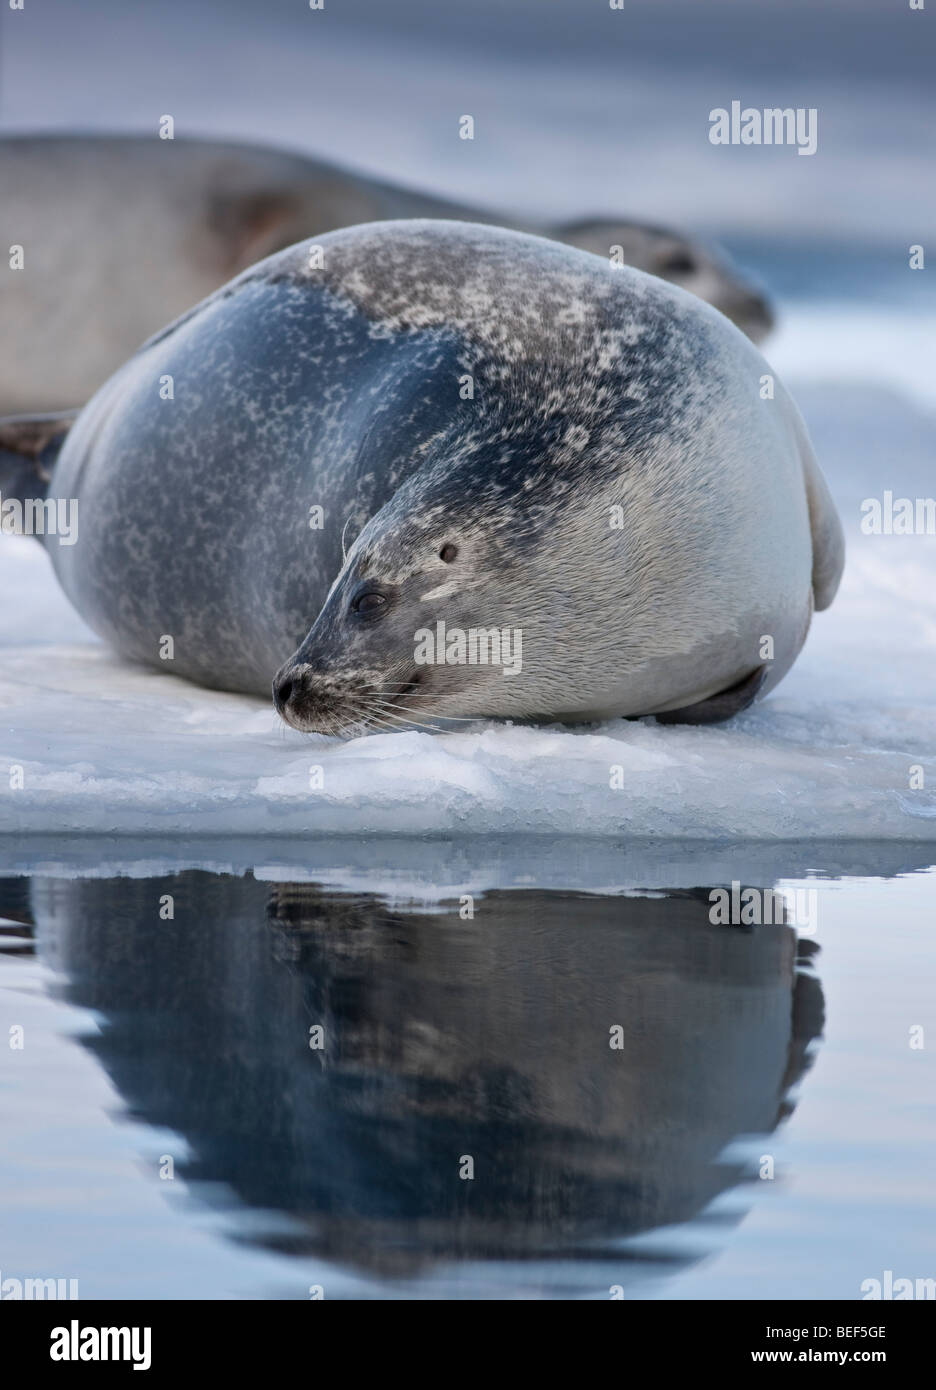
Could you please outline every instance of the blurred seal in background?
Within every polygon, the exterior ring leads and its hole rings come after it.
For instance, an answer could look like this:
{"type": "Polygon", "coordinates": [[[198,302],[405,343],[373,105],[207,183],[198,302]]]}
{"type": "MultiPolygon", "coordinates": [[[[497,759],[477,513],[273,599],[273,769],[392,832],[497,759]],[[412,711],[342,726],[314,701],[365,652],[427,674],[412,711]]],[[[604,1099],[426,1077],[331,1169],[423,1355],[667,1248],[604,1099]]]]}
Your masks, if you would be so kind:
{"type": "MultiPolygon", "coordinates": [[[[4,330],[0,346],[0,414],[80,406],[146,338],[255,262],[302,239],[361,222],[399,218],[429,217],[518,226],[517,220],[401,188],[305,156],[246,145],[139,137],[54,136],[0,139],[0,245],[23,247],[23,267],[3,275],[0,302],[4,330]]],[[[762,296],[726,261],[681,234],[613,217],[555,228],[523,227],[666,278],[714,304],[757,342],[769,329],[772,315],[762,296]]]]}

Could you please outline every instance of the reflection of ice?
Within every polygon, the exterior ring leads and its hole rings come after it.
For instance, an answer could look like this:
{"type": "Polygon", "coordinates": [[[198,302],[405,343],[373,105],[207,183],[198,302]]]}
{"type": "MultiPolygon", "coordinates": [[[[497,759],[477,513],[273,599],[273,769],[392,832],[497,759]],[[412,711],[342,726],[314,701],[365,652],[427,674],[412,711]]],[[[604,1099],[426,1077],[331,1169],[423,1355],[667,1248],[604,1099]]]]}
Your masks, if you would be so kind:
{"type": "Polygon", "coordinates": [[[0,586],[5,595],[0,630],[6,648],[0,672],[0,767],[22,766],[24,785],[0,800],[0,829],[26,832],[279,834],[564,833],[679,838],[865,838],[933,840],[936,793],[936,537],[863,537],[858,530],[861,499],[889,487],[897,495],[932,495],[933,421],[901,398],[864,387],[815,387],[798,392],[849,533],[850,553],[842,592],[830,611],[817,616],[804,655],[771,699],[727,726],[699,730],[617,721],[581,732],[488,724],[450,735],[403,732],[344,743],[287,732],[262,702],[200,689],[160,673],[125,666],[100,643],[91,643],[69,610],[36,543],[0,537],[0,586]],[[910,789],[910,766],[924,767],[926,787],[910,789]],[[610,768],[623,767],[625,790],[610,790],[610,768]],[[311,788],[310,768],[323,768],[322,788],[311,788]]]}

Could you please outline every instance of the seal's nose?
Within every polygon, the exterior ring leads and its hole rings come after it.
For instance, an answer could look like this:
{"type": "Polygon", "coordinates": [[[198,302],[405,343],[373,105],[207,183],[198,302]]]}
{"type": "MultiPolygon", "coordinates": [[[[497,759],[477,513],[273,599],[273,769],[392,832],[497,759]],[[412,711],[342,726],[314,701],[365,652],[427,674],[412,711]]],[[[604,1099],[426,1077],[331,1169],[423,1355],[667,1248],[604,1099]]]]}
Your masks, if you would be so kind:
{"type": "Polygon", "coordinates": [[[758,342],[769,333],[775,325],[775,316],[769,303],[756,291],[740,293],[734,296],[721,310],[754,341],[758,342]]]}
{"type": "Polygon", "coordinates": [[[296,687],[296,682],[292,673],[285,669],[276,675],[273,682],[272,693],[274,705],[279,715],[285,719],[288,705],[296,687]]]}

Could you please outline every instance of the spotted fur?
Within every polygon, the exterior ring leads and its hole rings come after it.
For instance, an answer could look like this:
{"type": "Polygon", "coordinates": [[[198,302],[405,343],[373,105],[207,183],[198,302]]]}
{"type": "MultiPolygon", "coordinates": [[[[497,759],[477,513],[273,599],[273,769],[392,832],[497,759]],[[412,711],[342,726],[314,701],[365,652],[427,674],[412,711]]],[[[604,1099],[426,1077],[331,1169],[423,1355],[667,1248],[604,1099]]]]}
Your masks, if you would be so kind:
{"type": "Polygon", "coordinates": [[[78,419],[60,456],[52,491],[82,498],[79,545],[50,552],[66,591],[85,618],[130,657],[155,663],[162,635],[173,636],[172,672],[225,689],[265,692],[279,666],[285,716],[300,727],[347,730],[412,715],[588,718],[682,708],[741,681],[757,667],[762,636],[774,639],[767,689],[788,669],[804,639],[813,608],[813,535],[822,534],[824,574],[841,569],[840,529],[825,493],[805,481],[819,477],[795,408],[778,382],[774,400],[761,400],[760,380],[769,369],[749,341],[718,313],[673,285],[540,238],[464,222],[368,223],[292,247],[251,269],[150,341],[99,393],[78,419]],[[523,631],[523,672],[510,680],[493,667],[446,665],[413,670],[414,633],[439,620],[461,629],[495,626],[523,631]],[[351,607],[363,586],[381,591],[381,614],[364,618],[351,607]],[[308,528],[313,505],[324,509],[324,528],[308,528]],[[173,400],[160,399],[159,382],[172,378],[173,400]]]}

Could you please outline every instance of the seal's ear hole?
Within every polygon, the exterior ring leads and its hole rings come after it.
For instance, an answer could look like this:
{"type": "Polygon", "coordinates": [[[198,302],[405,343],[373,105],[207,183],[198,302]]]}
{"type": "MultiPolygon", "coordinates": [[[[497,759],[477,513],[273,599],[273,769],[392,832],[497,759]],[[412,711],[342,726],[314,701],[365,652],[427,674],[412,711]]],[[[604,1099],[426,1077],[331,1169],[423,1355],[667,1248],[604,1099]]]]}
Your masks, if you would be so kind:
{"type": "Polygon", "coordinates": [[[440,559],[446,563],[451,563],[457,557],[458,551],[457,546],[451,543],[445,543],[442,547],[439,553],[440,559]]]}

